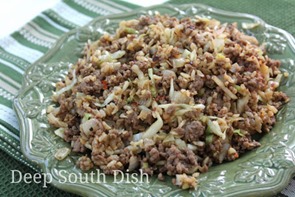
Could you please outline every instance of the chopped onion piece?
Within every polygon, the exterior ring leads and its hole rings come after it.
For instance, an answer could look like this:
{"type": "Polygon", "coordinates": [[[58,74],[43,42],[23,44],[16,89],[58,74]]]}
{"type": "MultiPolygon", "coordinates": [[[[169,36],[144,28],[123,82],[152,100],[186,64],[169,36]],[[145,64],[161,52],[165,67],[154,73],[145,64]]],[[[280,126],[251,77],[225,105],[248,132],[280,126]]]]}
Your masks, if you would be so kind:
{"type": "Polygon", "coordinates": [[[126,52],[124,51],[121,50],[117,51],[115,53],[111,54],[111,57],[114,59],[118,59],[124,56],[126,52]]]}
{"type": "Polygon", "coordinates": [[[128,87],[130,85],[129,81],[125,81],[123,85],[122,91],[125,91],[128,87]]]}
{"type": "Polygon", "coordinates": [[[59,160],[63,160],[65,158],[70,154],[71,150],[68,148],[64,147],[64,148],[57,149],[57,150],[54,156],[55,156],[55,158],[59,160]]]}
{"type": "Polygon", "coordinates": [[[180,139],[177,139],[176,138],[175,143],[179,149],[183,149],[187,148],[187,144],[185,143],[186,142],[180,139]]]}
{"type": "Polygon", "coordinates": [[[63,128],[59,128],[54,131],[54,133],[58,136],[62,138],[64,138],[64,133],[65,129],[63,128]]]}
{"type": "Polygon", "coordinates": [[[187,144],[187,148],[193,151],[197,150],[197,146],[191,144],[187,144]]]}
{"type": "Polygon", "coordinates": [[[105,54],[100,56],[99,59],[102,62],[110,62],[114,60],[118,59],[124,56],[126,52],[122,50],[119,50],[112,54],[107,51],[106,50],[105,54]]]}
{"type": "Polygon", "coordinates": [[[197,54],[196,55],[196,50],[194,49],[190,54],[190,61],[192,61],[192,62],[196,60],[197,54]]]}
{"type": "Polygon", "coordinates": [[[214,48],[214,52],[218,53],[222,51],[224,47],[225,41],[224,43],[224,39],[222,39],[216,38],[218,39],[213,39],[212,42],[214,48]]]}
{"type": "Polygon", "coordinates": [[[98,120],[95,118],[91,118],[93,119],[90,119],[81,124],[80,123],[80,128],[81,132],[85,133],[86,136],[89,136],[92,131],[98,127],[98,120]]]}
{"type": "Polygon", "coordinates": [[[197,181],[195,177],[193,176],[187,176],[187,174],[176,174],[176,180],[175,185],[177,185],[181,187],[183,189],[195,188],[197,184],[197,181]]]}
{"type": "Polygon", "coordinates": [[[139,165],[139,160],[137,156],[131,156],[129,160],[129,167],[128,168],[129,172],[130,172],[136,169],[139,165]]]}
{"type": "Polygon", "coordinates": [[[197,70],[197,75],[201,77],[205,77],[205,75],[199,70],[197,70]]]}
{"type": "Polygon", "coordinates": [[[189,55],[190,55],[191,52],[189,50],[185,49],[182,54],[182,58],[184,58],[184,59],[189,55]]]}
{"type": "Polygon", "coordinates": [[[177,58],[179,59],[174,59],[172,60],[172,64],[174,68],[178,68],[183,67],[185,63],[185,59],[181,58],[177,58]]]}

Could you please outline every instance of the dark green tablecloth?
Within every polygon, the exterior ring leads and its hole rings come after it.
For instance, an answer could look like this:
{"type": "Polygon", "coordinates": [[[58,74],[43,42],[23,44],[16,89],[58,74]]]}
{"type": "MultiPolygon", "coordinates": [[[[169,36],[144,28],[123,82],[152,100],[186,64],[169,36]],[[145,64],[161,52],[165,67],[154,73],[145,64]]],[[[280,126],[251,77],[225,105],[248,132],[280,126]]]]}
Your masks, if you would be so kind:
{"type": "MultiPolygon", "coordinates": [[[[295,0],[282,0],[278,1],[272,0],[194,0],[173,0],[168,3],[180,4],[189,3],[201,3],[222,9],[227,10],[252,14],[259,16],[265,21],[270,24],[281,28],[288,31],[294,36],[295,34],[295,0]]],[[[33,183],[27,184],[23,182],[16,184],[11,184],[11,170],[19,170],[24,173],[34,173],[34,171],[23,163],[19,162],[22,160],[19,156],[12,157],[11,151],[1,148],[0,153],[0,178],[1,182],[0,187],[0,196],[74,196],[72,195],[61,191],[49,185],[48,188],[42,188],[42,185],[33,183]]],[[[283,196],[287,194],[290,196],[295,196],[295,193],[289,190],[295,191],[295,189],[290,186],[282,192],[285,193],[278,196],[283,196]]],[[[75,25],[60,22],[63,27],[68,30],[75,27],[75,25]]],[[[47,51],[49,47],[38,47],[34,46],[35,48],[43,53],[47,51]]],[[[98,15],[95,11],[89,11],[89,17],[92,18],[98,15]]],[[[44,20],[44,16],[52,16],[53,20],[54,16],[49,11],[44,14],[41,14],[44,20]]],[[[16,32],[11,36],[16,39],[20,36],[20,32],[16,32]]],[[[4,46],[0,47],[0,56],[6,50],[4,46]]],[[[57,37],[59,36],[64,32],[52,32],[57,37]]],[[[82,10],[85,8],[79,8],[79,12],[87,13],[87,10],[82,10]]],[[[8,101],[5,103],[0,103],[10,107],[10,103],[8,101]]],[[[5,75],[5,69],[1,68],[0,72],[5,75]]],[[[0,98],[6,95],[0,92],[0,98]]],[[[124,5],[127,7],[129,6],[133,8],[136,7],[126,4],[124,5]]],[[[30,62],[28,61],[24,61],[27,66],[30,62]]],[[[64,0],[70,5],[71,1],[64,0]]],[[[36,23],[42,19],[35,19],[36,23]]],[[[1,120],[4,117],[0,117],[0,123],[2,124],[1,120]]],[[[58,22],[58,17],[54,20],[58,22]]],[[[83,0],[74,2],[83,2],[83,0]]],[[[15,135],[18,135],[17,130],[16,131],[15,135]]],[[[9,58],[6,59],[8,62],[9,58]]],[[[2,141],[0,141],[1,146],[2,141]]]]}

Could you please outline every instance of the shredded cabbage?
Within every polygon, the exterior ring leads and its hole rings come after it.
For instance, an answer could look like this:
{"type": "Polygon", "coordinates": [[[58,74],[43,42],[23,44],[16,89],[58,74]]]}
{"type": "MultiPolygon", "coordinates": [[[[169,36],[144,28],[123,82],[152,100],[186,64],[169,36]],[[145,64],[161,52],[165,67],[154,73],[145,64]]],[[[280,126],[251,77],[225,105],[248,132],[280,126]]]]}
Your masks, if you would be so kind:
{"type": "Polygon", "coordinates": [[[173,104],[169,103],[171,104],[162,104],[157,106],[164,109],[166,109],[171,106],[178,107],[186,109],[204,109],[205,107],[205,105],[201,104],[192,105],[184,104],[173,104]]]}
{"type": "Polygon", "coordinates": [[[157,111],[156,114],[157,120],[146,130],[142,136],[142,139],[146,138],[150,138],[154,136],[162,127],[163,125],[163,121],[161,117],[157,111]]]}
{"type": "Polygon", "coordinates": [[[245,29],[252,29],[257,27],[261,24],[258,22],[254,23],[242,23],[242,28],[245,29]]]}
{"type": "Polygon", "coordinates": [[[88,113],[85,113],[82,119],[82,123],[86,122],[88,120],[92,117],[92,114],[88,113]]]}
{"type": "Polygon", "coordinates": [[[170,84],[169,97],[171,101],[172,101],[175,89],[174,91],[174,81],[172,77],[170,80],[170,84]]]}
{"type": "Polygon", "coordinates": [[[249,101],[250,97],[250,95],[248,95],[244,96],[244,97],[237,100],[237,107],[238,113],[240,113],[244,112],[245,108],[249,101]]]}
{"type": "Polygon", "coordinates": [[[245,136],[240,129],[237,129],[232,132],[235,134],[237,134],[242,137],[245,136]]]}
{"type": "Polygon", "coordinates": [[[225,87],[224,83],[216,76],[212,76],[212,80],[227,94],[230,98],[234,100],[237,99],[237,96],[230,91],[227,87],[225,87]]]}
{"type": "Polygon", "coordinates": [[[155,87],[155,82],[153,73],[153,69],[151,68],[148,69],[148,74],[151,80],[151,93],[153,97],[156,97],[157,93],[156,86],[155,87]]]}
{"type": "Polygon", "coordinates": [[[227,138],[226,137],[226,133],[224,131],[224,133],[222,132],[220,127],[217,121],[212,121],[209,119],[208,118],[207,125],[208,127],[207,128],[209,133],[212,133],[222,138],[223,139],[227,138]]]}
{"type": "Polygon", "coordinates": [[[98,103],[94,103],[95,106],[100,107],[104,107],[109,103],[115,98],[115,94],[114,93],[110,93],[112,94],[109,94],[107,98],[105,100],[103,104],[98,103]]]}
{"type": "Polygon", "coordinates": [[[48,122],[56,127],[66,128],[68,126],[67,123],[66,123],[62,121],[58,118],[56,117],[51,113],[50,112],[47,116],[48,120],[48,122]]]}
{"type": "Polygon", "coordinates": [[[76,71],[77,70],[73,69],[72,74],[73,78],[71,82],[68,86],[64,87],[53,94],[52,98],[55,100],[57,100],[58,96],[67,91],[72,89],[72,88],[77,82],[76,75],[76,71]]]}

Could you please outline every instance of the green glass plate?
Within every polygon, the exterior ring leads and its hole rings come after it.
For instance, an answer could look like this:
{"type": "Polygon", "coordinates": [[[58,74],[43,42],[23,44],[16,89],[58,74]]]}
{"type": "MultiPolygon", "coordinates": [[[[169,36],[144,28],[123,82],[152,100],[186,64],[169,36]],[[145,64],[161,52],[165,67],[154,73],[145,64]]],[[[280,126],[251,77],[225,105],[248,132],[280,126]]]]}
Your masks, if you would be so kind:
{"type": "Polygon", "coordinates": [[[272,196],[285,188],[295,173],[295,139],[294,135],[295,129],[295,80],[294,76],[295,70],[295,40],[290,34],[280,29],[267,24],[258,17],[246,14],[229,12],[198,4],[176,6],[172,5],[161,5],[137,10],[127,13],[97,18],[84,27],[76,29],[64,35],[50,51],[34,64],[27,69],[21,90],[14,101],[14,106],[19,119],[21,134],[21,145],[22,151],[27,158],[37,163],[44,172],[52,175],[52,184],[61,189],[84,196],[175,196],[259,196],[272,196]],[[54,89],[54,84],[63,78],[67,72],[69,63],[75,63],[80,56],[83,47],[88,39],[94,40],[106,32],[113,33],[117,27],[120,21],[136,18],[143,14],[153,15],[157,12],[178,17],[192,17],[196,15],[209,18],[213,18],[228,23],[237,22],[240,29],[249,34],[256,36],[261,43],[265,43],[268,55],[273,58],[281,60],[282,64],[282,70],[289,72],[289,77],[283,80],[281,90],[287,93],[291,100],[288,104],[283,107],[277,116],[278,121],[272,131],[261,139],[261,147],[243,155],[238,160],[211,167],[208,172],[200,175],[198,187],[194,190],[182,190],[172,185],[170,177],[166,177],[166,182],[158,181],[155,176],[151,178],[149,183],[131,183],[126,178],[120,183],[115,183],[113,176],[107,176],[105,184],[99,177],[89,180],[89,172],[84,174],[75,181],[75,175],[81,174],[80,170],[76,168],[75,163],[79,155],[71,153],[65,160],[59,161],[54,158],[55,150],[69,145],[53,134],[52,129],[47,122],[46,115],[46,107],[51,104],[50,98],[54,89]],[[254,24],[255,28],[246,30],[242,28],[244,23],[254,24]]]}

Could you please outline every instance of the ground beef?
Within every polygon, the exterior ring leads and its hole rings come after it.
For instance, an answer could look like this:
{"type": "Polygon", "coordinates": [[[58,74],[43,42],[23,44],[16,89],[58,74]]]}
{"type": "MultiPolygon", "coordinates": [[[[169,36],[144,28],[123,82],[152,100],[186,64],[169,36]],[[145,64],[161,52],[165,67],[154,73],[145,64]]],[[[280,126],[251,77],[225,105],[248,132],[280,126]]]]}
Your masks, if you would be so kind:
{"type": "Polygon", "coordinates": [[[84,93],[85,95],[89,95],[98,94],[103,90],[103,85],[101,81],[97,80],[98,79],[94,76],[88,76],[83,79],[83,80],[79,85],[77,88],[77,91],[84,93]]]}
{"type": "Polygon", "coordinates": [[[235,135],[232,140],[233,142],[233,148],[235,148],[238,152],[242,153],[246,151],[247,150],[251,150],[261,145],[260,144],[260,143],[256,141],[251,139],[249,135],[243,136],[242,137],[240,136],[235,135]]]}
{"type": "Polygon", "coordinates": [[[170,175],[180,174],[187,173],[189,172],[191,168],[195,167],[198,165],[196,156],[192,151],[187,149],[182,151],[180,150],[175,146],[171,146],[167,151],[167,162],[165,165],[165,166],[167,169],[167,174],[170,175]]]}
{"type": "Polygon", "coordinates": [[[77,166],[81,169],[85,171],[92,169],[94,166],[92,161],[89,157],[85,156],[82,156],[82,158],[81,156],[77,162],[77,166]]]}
{"type": "Polygon", "coordinates": [[[78,152],[82,153],[86,151],[86,147],[82,144],[81,145],[80,137],[76,136],[75,135],[72,139],[71,145],[72,147],[73,152],[78,152]]]}
{"type": "Polygon", "coordinates": [[[158,150],[156,148],[152,148],[148,153],[150,157],[149,158],[149,162],[152,163],[157,163],[158,162],[160,158],[160,154],[158,150]]]}
{"type": "Polygon", "coordinates": [[[189,89],[192,91],[200,91],[201,87],[202,89],[204,85],[204,81],[200,76],[196,76],[193,82],[189,84],[189,89]]]}
{"type": "Polygon", "coordinates": [[[185,132],[184,137],[185,140],[189,142],[198,141],[201,136],[203,136],[205,128],[200,121],[194,121],[187,123],[184,127],[185,132]]]}

